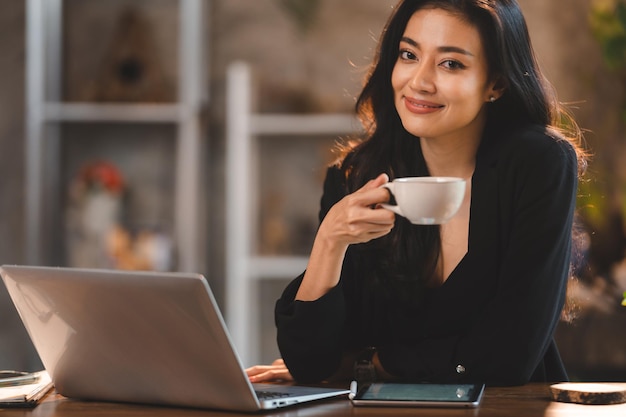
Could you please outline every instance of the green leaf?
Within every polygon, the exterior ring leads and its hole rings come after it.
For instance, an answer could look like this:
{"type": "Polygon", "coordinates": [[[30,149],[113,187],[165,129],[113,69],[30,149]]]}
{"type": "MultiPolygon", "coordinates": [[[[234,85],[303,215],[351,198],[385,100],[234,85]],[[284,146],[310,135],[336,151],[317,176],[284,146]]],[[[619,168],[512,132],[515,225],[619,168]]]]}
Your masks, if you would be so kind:
{"type": "Polygon", "coordinates": [[[589,20],[592,31],[595,37],[601,46],[605,61],[609,67],[614,70],[626,67],[626,1],[621,0],[615,1],[595,1],[591,9],[589,20]]]}
{"type": "Polygon", "coordinates": [[[626,2],[622,1],[620,1],[616,6],[616,15],[617,19],[621,25],[622,27],[626,27],[626,2]]]}
{"type": "Polygon", "coordinates": [[[626,64],[626,35],[620,35],[607,40],[604,44],[604,52],[605,58],[607,63],[611,69],[616,69],[623,68],[626,64]]]}

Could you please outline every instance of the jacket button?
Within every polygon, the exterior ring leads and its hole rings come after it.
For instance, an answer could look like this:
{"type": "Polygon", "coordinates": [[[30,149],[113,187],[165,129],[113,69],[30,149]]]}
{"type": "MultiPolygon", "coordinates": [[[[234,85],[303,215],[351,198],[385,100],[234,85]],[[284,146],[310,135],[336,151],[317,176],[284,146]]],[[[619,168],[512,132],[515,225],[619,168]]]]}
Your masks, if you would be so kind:
{"type": "Polygon", "coordinates": [[[456,372],[459,374],[464,374],[466,372],[466,368],[461,364],[460,364],[456,366],[456,372]]]}

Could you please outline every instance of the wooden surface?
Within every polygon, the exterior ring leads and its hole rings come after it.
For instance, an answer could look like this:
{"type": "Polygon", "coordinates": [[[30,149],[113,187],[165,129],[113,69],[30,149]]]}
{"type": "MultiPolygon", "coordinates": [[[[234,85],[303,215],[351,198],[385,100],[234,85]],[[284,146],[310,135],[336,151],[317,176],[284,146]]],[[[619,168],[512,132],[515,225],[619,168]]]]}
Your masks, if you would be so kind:
{"type": "Polygon", "coordinates": [[[594,383],[575,383],[564,383],[551,385],[550,387],[553,400],[562,402],[597,405],[626,403],[626,383],[622,387],[618,384],[594,383]]]}
{"type": "MultiPolygon", "coordinates": [[[[277,417],[305,417],[312,416],[319,417],[328,416],[332,417],[351,416],[428,416],[433,417],[442,416],[523,417],[573,417],[584,416],[603,417],[607,416],[622,417],[626,416],[626,404],[608,405],[591,405],[573,404],[551,401],[550,386],[543,384],[531,384],[519,387],[487,387],[482,405],[478,409],[390,408],[353,408],[347,399],[328,400],[275,411],[265,412],[257,415],[277,417]]],[[[248,416],[252,415],[227,412],[109,403],[77,401],[63,398],[52,391],[38,407],[32,410],[10,409],[0,409],[0,417],[95,417],[114,416],[135,417],[185,417],[248,416]]]]}

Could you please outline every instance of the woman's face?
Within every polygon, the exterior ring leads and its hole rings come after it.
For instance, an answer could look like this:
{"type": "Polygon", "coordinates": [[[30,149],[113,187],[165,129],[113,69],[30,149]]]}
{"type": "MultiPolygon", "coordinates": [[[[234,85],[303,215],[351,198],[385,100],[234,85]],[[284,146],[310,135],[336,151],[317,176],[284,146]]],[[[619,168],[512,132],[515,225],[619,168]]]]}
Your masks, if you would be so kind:
{"type": "Polygon", "coordinates": [[[427,8],[416,11],[410,19],[400,42],[398,57],[392,73],[392,83],[395,105],[405,129],[412,134],[424,139],[453,138],[464,140],[479,140],[484,126],[484,105],[491,97],[498,98],[499,94],[489,80],[487,59],[479,32],[475,27],[453,14],[441,9],[427,8]]]}

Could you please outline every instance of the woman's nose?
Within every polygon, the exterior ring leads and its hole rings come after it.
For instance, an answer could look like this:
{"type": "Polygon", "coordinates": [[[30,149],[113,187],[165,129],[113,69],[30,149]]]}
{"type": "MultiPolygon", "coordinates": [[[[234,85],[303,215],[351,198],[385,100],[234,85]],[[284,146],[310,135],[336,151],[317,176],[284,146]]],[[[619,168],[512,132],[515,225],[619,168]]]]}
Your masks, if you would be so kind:
{"type": "Polygon", "coordinates": [[[420,64],[414,66],[414,71],[411,77],[410,86],[413,90],[422,92],[431,93],[435,92],[435,76],[434,71],[431,66],[425,62],[421,62],[420,64]]]}

